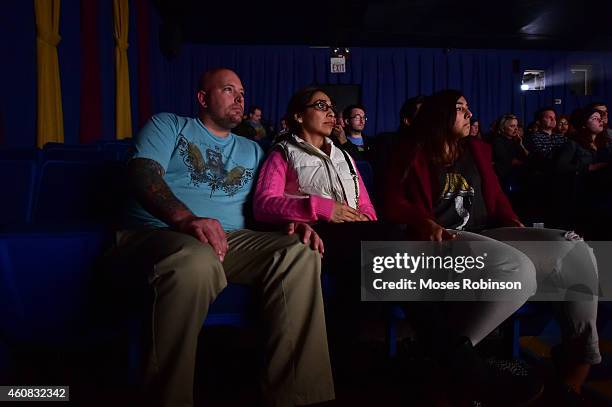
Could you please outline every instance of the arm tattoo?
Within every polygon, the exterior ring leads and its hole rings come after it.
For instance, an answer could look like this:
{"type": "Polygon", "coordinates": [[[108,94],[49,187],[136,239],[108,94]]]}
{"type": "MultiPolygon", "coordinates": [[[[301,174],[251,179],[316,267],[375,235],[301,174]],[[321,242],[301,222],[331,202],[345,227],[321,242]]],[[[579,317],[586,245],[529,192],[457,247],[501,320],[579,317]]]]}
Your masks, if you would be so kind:
{"type": "Polygon", "coordinates": [[[163,180],[164,170],[160,164],[153,160],[141,158],[137,158],[130,161],[128,168],[129,181],[137,199],[142,206],[153,215],[168,224],[171,225],[187,213],[192,213],[173,193],[165,181],[163,180]]]}

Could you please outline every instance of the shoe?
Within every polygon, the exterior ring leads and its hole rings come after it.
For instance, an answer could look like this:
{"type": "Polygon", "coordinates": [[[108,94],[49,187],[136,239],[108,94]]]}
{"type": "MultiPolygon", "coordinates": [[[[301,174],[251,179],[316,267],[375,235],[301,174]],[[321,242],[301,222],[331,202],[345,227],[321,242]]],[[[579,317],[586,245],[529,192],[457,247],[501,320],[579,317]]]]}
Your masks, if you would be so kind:
{"type": "Polygon", "coordinates": [[[534,369],[523,361],[515,360],[488,359],[486,362],[490,375],[488,378],[488,386],[484,398],[485,403],[490,403],[494,405],[519,406],[525,406],[529,405],[535,401],[543,394],[544,386],[534,369]]]}
{"type": "Polygon", "coordinates": [[[578,393],[570,386],[564,383],[558,381],[552,386],[552,391],[549,397],[553,400],[556,406],[565,407],[581,407],[590,406],[591,404],[587,402],[584,396],[578,393]]]}
{"type": "Polygon", "coordinates": [[[486,405],[496,406],[526,406],[539,398],[543,391],[543,383],[529,366],[522,362],[511,360],[500,360],[492,359],[485,361],[475,351],[469,339],[463,338],[449,355],[448,362],[449,381],[451,389],[450,397],[460,403],[471,400],[477,400],[482,402],[486,405]]]}
{"type": "Polygon", "coordinates": [[[562,345],[554,345],[551,350],[551,357],[555,370],[556,376],[550,392],[551,397],[555,400],[555,404],[560,406],[575,407],[586,406],[590,405],[582,394],[578,393],[574,388],[563,382],[561,376],[561,372],[566,368],[565,363],[566,363],[565,352],[562,345]]]}

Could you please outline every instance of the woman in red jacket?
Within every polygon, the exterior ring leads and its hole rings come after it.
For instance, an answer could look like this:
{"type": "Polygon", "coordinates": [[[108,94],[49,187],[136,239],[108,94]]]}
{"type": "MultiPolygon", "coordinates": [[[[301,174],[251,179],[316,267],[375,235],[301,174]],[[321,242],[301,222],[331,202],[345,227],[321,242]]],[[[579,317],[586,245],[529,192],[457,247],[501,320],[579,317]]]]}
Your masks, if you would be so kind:
{"type": "MultiPolygon", "coordinates": [[[[469,135],[471,114],[465,97],[459,91],[445,90],[430,96],[423,104],[411,128],[412,135],[398,151],[393,159],[386,189],[385,212],[389,220],[407,225],[414,240],[442,241],[451,239],[483,243],[495,248],[496,266],[483,270],[483,276],[496,280],[520,281],[529,288],[503,301],[487,301],[445,304],[442,312],[452,335],[459,338],[468,338],[470,345],[475,345],[513,313],[535,292],[536,283],[552,280],[566,288],[582,283],[592,293],[597,293],[597,271],[590,248],[583,242],[573,241],[573,236],[561,230],[525,228],[516,215],[501,188],[493,169],[490,146],[469,135]],[[560,242],[546,245],[546,251],[533,242],[560,242]]],[[[565,297],[568,301],[561,303],[561,319],[562,345],[554,350],[562,384],[577,397],[591,365],[601,362],[596,325],[597,297],[591,294],[591,301],[577,301],[572,290],[566,290],[565,297]]],[[[439,333],[439,321],[427,321],[430,316],[422,316],[421,323],[430,334],[439,333]]]]}

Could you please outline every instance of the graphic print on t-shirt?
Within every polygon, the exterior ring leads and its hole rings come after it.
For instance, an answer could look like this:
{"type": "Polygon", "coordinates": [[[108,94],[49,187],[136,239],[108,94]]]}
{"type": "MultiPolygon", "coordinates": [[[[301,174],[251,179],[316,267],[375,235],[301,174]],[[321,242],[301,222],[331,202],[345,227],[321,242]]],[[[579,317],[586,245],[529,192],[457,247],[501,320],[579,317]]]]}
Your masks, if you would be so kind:
{"type": "Polygon", "coordinates": [[[458,173],[445,173],[444,185],[441,196],[441,199],[450,200],[454,200],[454,207],[457,214],[462,220],[461,224],[455,229],[460,230],[467,224],[470,217],[470,210],[472,206],[475,193],[474,189],[462,175],[458,173]]]}
{"type": "Polygon", "coordinates": [[[246,184],[253,178],[254,169],[249,169],[236,165],[228,171],[225,167],[228,161],[224,161],[224,157],[220,148],[216,146],[214,148],[208,147],[206,149],[205,158],[197,145],[188,141],[183,135],[179,135],[178,148],[183,161],[187,167],[190,175],[191,183],[196,187],[203,183],[207,184],[211,189],[211,198],[215,191],[220,190],[224,191],[228,196],[233,196],[246,184]]]}

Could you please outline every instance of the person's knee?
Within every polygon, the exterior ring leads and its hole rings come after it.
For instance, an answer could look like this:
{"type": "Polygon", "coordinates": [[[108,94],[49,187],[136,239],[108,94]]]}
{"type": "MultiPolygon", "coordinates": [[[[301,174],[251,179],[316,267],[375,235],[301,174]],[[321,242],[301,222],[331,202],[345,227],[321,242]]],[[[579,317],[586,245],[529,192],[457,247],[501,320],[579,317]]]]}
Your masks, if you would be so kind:
{"type": "Polygon", "coordinates": [[[192,244],[184,245],[180,250],[168,257],[156,267],[162,274],[166,274],[172,285],[184,291],[199,291],[204,289],[208,290],[212,289],[219,293],[227,284],[222,265],[210,245],[197,242],[192,244]]]}
{"type": "MultiPolygon", "coordinates": [[[[525,300],[536,293],[537,287],[537,283],[535,266],[528,256],[516,249],[508,246],[502,251],[498,252],[497,256],[489,258],[490,275],[497,280],[515,283],[520,283],[520,293],[523,294],[525,300]]],[[[516,291],[513,296],[517,294],[516,291]]]]}
{"type": "Polygon", "coordinates": [[[296,260],[306,265],[295,271],[300,273],[311,274],[316,278],[320,278],[321,272],[321,256],[318,250],[311,249],[310,245],[302,243],[298,237],[289,242],[288,253],[296,260]]]}
{"type": "Polygon", "coordinates": [[[528,256],[517,250],[515,250],[511,260],[513,263],[516,270],[515,279],[521,283],[522,292],[528,297],[530,297],[536,293],[537,289],[537,282],[535,264],[530,260],[528,256]]]}

